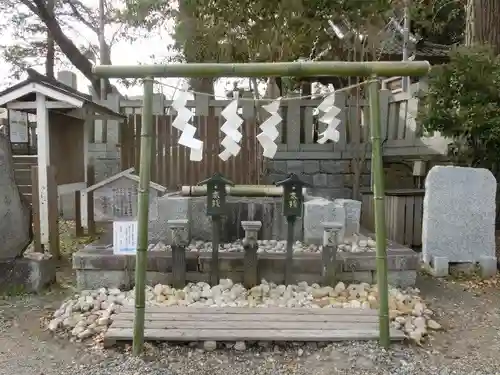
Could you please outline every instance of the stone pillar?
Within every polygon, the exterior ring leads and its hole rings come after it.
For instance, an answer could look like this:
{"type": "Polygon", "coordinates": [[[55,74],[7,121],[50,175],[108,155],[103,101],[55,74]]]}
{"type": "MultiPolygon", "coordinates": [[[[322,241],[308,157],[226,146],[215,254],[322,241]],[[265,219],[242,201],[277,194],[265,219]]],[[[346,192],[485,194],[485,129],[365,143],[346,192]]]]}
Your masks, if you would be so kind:
{"type": "Polygon", "coordinates": [[[245,288],[250,289],[258,284],[258,254],[257,256],[258,245],[257,241],[258,233],[262,226],[261,221],[242,221],[241,224],[245,232],[245,237],[243,241],[244,251],[244,284],[245,288]]]}
{"type": "Polygon", "coordinates": [[[360,201],[349,199],[336,199],[334,202],[344,207],[345,213],[345,224],[343,236],[345,238],[340,238],[340,240],[351,239],[355,234],[359,234],[360,230],[360,222],[362,202],[360,201]]]}
{"type": "Polygon", "coordinates": [[[333,287],[336,285],[337,255],[337,251],[340,240],[340,232],[343,227],[343,223],[333,222],[323,222],[323,250],[322,254],[324,283],[333,287]]]}
{"type": "Polygon", "coordinates": [[[189,224],[188,220],[168,220],[167,225],[171,233],[170,240],[170,245],[172,249],[172,283],[175,288],[180,289],[184,288],[186,281],[186,247],[189,242],[189,224]]]}

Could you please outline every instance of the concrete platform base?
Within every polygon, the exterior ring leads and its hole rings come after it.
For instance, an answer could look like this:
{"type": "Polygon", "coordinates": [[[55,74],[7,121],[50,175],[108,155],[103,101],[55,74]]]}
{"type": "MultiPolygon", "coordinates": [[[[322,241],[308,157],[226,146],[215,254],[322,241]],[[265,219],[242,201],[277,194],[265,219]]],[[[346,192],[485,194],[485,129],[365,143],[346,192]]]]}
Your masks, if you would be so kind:
{"type": "Polygon", "coordinates": [[[493,277],[497,274],[498,262],[497,257],[481,256],[477,262],[473,262],[451,263],[447,257],[433,257],[429,264],[424,264],[424,268],[428,270],[434,277],[445,277],[455,273],[473,274],[478,271],[481,277],[485,279],[493,277]]]}
{"type": "MultiPolygon", "coordinates": [[[[76,273],[78,289],[93,289],[103,287],[131,288],[134,284],[135,268],[135,256],[114,255],[111,249],[87,247],[73,255],[73,268],[76,273]]],[[[339,281],[377,283],[375,252],[366,252],[362,253],[337,253],[337,273],[339,281]]],[[[390,284],[403,287],[415,285],[417,270],[419,263],[418,254],[407,248],[388,249],[388,276],[390,284]]],[[[323,268],[320,253],[300,253],[294,255],[294,273],[296,282],[303,281],[310,283],[323,283],[323,268]]],[[[160,283],[165,284],[172,284],[172,257],[170,252],[156,251],[150,251],[148,255],[147,274],[146,278],[149,285],[160,283]]],[[[281,284],[284,283],[285,254],[267,253],[260,253],[258,260],[258,278],[281,284]]],[[[186,257],[186,281],[190,282],[209,281],[211,252],[187,252],[186,257]]],[[[220,278],[229,278],[236,282],[243,281],[244,264],[243,259],[243,253],[220,253],[219,264],[219,272],[220,278]]]]}
{"type": "Polygon", "coordinates": [[[0,293],[5,293],[14,294],[28,292],[39,292],[45,287],[55,282],[56,278],[56,269],[54,260],[50,259],[33,256],[34,257],[27,257],[6,261],[0,261],[0,293]]]}

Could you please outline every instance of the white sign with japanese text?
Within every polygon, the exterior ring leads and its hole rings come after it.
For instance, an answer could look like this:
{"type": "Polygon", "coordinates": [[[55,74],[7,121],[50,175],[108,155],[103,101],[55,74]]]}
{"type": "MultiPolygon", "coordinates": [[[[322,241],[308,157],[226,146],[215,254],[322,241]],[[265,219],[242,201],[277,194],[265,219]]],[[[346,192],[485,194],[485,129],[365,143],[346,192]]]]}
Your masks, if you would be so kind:
{"type": "Polygon", "coordinates": [[[136,253],[137,243],[138,221],[113,221],[113,253],[117,255],[132,255],[136,253]]]}

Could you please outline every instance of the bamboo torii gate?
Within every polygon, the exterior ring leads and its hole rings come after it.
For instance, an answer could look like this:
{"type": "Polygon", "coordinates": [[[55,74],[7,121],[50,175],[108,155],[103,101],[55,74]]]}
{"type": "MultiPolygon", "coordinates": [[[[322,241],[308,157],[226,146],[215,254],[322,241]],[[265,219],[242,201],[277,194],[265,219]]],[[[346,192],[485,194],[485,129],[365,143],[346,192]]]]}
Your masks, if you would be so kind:
{"type": "Polygon", "coordinates": [[[133,354],[138,355],[142,352],[144,337],[145,303],[145,277],[147,264],[149,187],[150,178],[151,150],[153,78],[158,77],[194,78],[205,77],[262,77],[291,76],[295,77],[328,76],[352,76],[371,77],[371,81],[367,82],[369,95],[371,126],[373,182],[374,195],[377,273],[377,282],[379,290],[379,343],[387,349],[390,341],[389,329],[386,236],[384,200],[384,180],[382,160],[378,77],[405,76],[422,76],[428,73],[430,65],[426,60],[415,62],[297,62],[224,64],[216,63],[195,63],[133,66],[97,66],[93,68],[94,74],[101,78],[144,78],[143,123],[141,131],[140,172],[140,181],[138,203],[138,230],[135,283],[135,311],[133,345],[133,354]]]}

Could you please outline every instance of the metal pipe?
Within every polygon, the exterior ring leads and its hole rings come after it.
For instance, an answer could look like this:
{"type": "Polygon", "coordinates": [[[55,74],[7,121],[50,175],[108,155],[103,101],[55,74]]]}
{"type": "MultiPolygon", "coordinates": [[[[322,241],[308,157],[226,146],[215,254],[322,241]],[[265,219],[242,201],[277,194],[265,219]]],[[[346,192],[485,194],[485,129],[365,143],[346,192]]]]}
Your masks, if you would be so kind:
{"type": "Polygon", "coordinates": [[[421,76],[427,74],[430,69],[430,64],[426,61],[406,61],[399,62],[395,61],[387,62],[372,61],[366,62],[342,62],[338,61],[324,62],[313,62],[302,61],[298,62],[260,63],[182,63],[158,65],[126,65],[94,66],[92,70],[95,75],[102,78],[143,78],[147,76],[158,77],[184,77],[188,78],[199,77],[251,77],[274,76],[292,76],[296,77],[315,76],[369,76],[374,74],[381,76],[421,76]]]}
{"type": "MultiPolygon", "coordinates": [[[[265,185],[236,185],[234,186],[226,186],[226,194],[232,196],[239,196],[262,197],[279,197],[283,196],[283,186],[265,185]]],[[[182,186],[180,191],[182,196],[205,196],[207,193],[207,185],[201,186],[182,186]]],[[[303,194],[306,195],[306,188],[303,188],[303,194]]]]}

